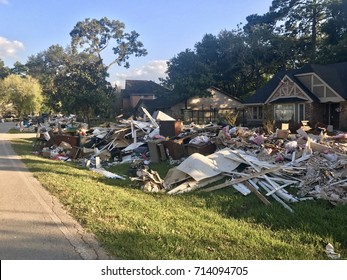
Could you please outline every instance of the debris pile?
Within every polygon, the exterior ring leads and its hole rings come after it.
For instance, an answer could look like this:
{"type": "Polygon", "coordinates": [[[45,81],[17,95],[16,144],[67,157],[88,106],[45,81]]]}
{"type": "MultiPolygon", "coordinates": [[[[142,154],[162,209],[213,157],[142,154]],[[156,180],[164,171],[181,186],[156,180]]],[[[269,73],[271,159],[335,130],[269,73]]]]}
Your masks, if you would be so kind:
{"type": "Polygon", "coordinates": [[[93,170],[111,178],[124,179],[124,177],[114,174],[108,174],[104,168],[111,165],[128,162],[132,164],[129,176],[132,180],[140,183],[143,190],[150,192],[166,192],[170,194],[179,194],[195,190],[207,192],[231,186],[244,195],[253,193],[266,205],[270,204],[269,197],[273,198],[290,211],[293,211],[288,204],[308,199],[324,199],[336,204],[347,204],[347,133],[339,132],[329,135],[323,129],[313,130],[305,123],[293,134],[288,128],[278,129],[273,133],[266,134],[262,128],[233,127],[228,125],[223,127],[216,124],[198,125],[193,124],[184,125],[161,112],[154,118],[143,107],[144,117],[124,119],[119,115],[114,122],[91,128],[84,123],[79,123],[73,118],[59,118],[41,123],[37,130],[39,136],[34,143],[34,149],[45,157],[57,160],[73,160],[93,170]],[[148,168],[149,163],[168,161],[173,166],[162,180],[158,173],[148,168]]]}
{"type": "Polygon", "coordinates": [[[169,172],[164,180],[167,186],[169,194],[178,194],[199,189],[206,192],[212,191],[231,186],[246,196],[253,191],[264,204],[269,204],[267,197],[271,196],[290,211],[292,210],[287,203],[310,199],[324,199],[335,205],[347,203],[347,160],[345,139],[347,134],[341,133],[331,136],[322,133],[318,134],[309,134],[302,128],[298,129],[296,134],[290,134],[278,136],[278,132],[272,135],[265,135],[261,133],[260,129],[236,128],[223,127],[214,141],[218,144],[217,152],[205,157],[201,155],[194,154],[181,163],[177,168],[182,173],[169,172]],[[206,186],[226,178],[230,178],[221,183],[210,187],[206,186]],[[242,164],[242,170],[238,167],[242,164]],[[288,192],[286,188],[292,188],[288,192]],[[189,177],[184,177],[183,173],[189,177]]]}

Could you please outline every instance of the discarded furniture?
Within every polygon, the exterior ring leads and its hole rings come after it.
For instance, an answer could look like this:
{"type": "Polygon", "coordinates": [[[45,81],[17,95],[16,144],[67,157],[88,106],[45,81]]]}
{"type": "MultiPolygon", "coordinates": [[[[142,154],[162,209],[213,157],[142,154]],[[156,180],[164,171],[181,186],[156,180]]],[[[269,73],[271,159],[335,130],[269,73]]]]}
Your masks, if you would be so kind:
{"type": "Polygon", "coordinates": [[[188,156],[193,154],[195,153],[199,153],[203,155],[209,155],[215,152],[216,150],[216,146],[214,143],[210,142],[209,143],[199,144],[187,144],[185,145],[186,151],[188,156]]]}
{"type": "Polygon", "coordinates": [[[151,140],[147,142],[148,146],[151,162],[153,162],[157,163],[163,161],[167,159],[164,146],[163,144],[163,140],[151,140]]]}
{"type": "Polygon", "coordinates": [[[168,120],[164,121],[160,121],[159,127],[160,135],[161,135],[165,137],[171,137],[178,136],[182,131],[182,122],[180,121],[173,121],[168,120]]]}

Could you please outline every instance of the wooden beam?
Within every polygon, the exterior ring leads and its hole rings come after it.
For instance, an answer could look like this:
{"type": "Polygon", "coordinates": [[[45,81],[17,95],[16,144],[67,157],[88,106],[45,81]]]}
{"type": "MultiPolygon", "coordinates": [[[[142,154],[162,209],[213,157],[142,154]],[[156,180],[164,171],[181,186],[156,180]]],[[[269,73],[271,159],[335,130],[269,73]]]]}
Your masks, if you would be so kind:
{"type": "Polygon", "coordinates": [[[260,193],[254,186],[247,181],[244,182],[244,183],[248,189],[249,188],[265,205],[270,205],[271,203],[267,198],[260,193]]]}
{"type": "Polygon", "coordinates": [[[208,192],[224,188],[225,187],[235,184],[246,181],[253,178],[260,177],[266,174],[270,173],[275,172],[283,168],[282,166],[278,166],[273,168],[272,168],[259,172],[252,174],[248,176],[244,176],[244,177],[232,180],[228,180],[225,182],[224,183],[201,190],[203,192],[208,192]]]}

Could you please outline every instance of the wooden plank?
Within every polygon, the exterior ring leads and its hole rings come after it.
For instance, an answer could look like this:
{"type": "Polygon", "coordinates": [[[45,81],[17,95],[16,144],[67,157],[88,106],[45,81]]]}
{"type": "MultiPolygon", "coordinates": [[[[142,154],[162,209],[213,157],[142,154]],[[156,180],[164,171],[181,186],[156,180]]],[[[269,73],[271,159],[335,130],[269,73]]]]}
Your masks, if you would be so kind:
{"type": "Polygon", "coordinates": [[[227,180],[227,181],[221,184],[214,186],[201,190],[203,192],[208,192],[216,190],[221,189],[228,186],[246,181],[253,178],[260,177],[264,175],[269,173],[278,171],[278,170],[282,169],[282,166],[276,166],[278,167],[268,169],[263,171],[252,174],[251,175],[236,179],[231,180],[227,180]]]}
{"type": "MultiPolygon", "coordinates": [[[[270,195],[277,201],[281,204],[288,210],[293,213],[294,213],[294,210],[290,207],[275,194],[270,195]]],[[[260,181],[259,183],[264,190],[268,192],[270,191],[270,189],[266,183],[267,182],[264,182],[260,181]]]]}
{"type": "Polygon", "coordinates": [[[238,191],[245,196],[249,195],[251,192],[251,190],[246,187],[243,183],[239,183],[237,184],[233,184],[232,186],[234,189],[238,191]]]}
{"type": "Polygon", "coordinates": [[[248,189],[249,188],[265,205],[268,205],[272,203],[256,189],[252,184],[247,181],[244,182],[244,183],[248,189]]]}
{"type": "Polygon", "coordinates": [[[206,186],[219,180],[223,179],[225,177],[222,175],[217,175],[217,176],[210,178],[205,179],[197,182],[198,181],[189,181],[187,187],[176,192],[176,194],[180,194],[193,191],[206,186]]]}

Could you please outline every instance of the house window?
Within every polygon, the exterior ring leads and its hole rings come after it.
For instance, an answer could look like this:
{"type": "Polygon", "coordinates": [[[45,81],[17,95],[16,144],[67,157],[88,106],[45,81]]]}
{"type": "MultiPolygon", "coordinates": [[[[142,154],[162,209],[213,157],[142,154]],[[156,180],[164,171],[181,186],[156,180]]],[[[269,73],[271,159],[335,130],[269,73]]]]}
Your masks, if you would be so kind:
{"type": "Polygon", "coordinates": [[[274,108],[275,120],[284,121],[289,121],[293,119],[294,115],[294,104],[275,104],[274,108]]]}
{"type": "Polygon", "coordinates": [[[305,104],[301,103],[303,104],[298,104],[298,122],[302,122],[300,121],[305,120],[305,104]]]}
{"type": "Polygon", "coordinates": [[[263,117],[263,113],[262,106],[255,106],[257,107],[252,107],[252,118],[255,120],[261,120],[263,117]]]}

